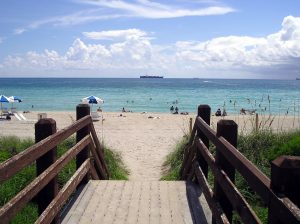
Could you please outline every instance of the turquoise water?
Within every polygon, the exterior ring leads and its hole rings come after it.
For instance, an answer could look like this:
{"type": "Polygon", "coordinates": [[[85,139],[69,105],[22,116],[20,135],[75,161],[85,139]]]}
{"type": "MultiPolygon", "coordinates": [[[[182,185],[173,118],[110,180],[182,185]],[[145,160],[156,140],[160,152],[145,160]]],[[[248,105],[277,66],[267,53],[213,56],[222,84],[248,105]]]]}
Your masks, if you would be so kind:
{"type": "MultiPolygon", "coordinates": [[[[177,106],[180,111],[196,112],[197,105],[202,104],[209,104],[214,111],[225,106],[228,113],[238,113],[241,108],[263,110],[270,111],[275,114],[280,113],[299,113],[300,91],[300,81],[292,80],[243,80],[221,79],[122,79],[105,79],[101,78],[97,79],[80,79],[60,78],[56,79],[16,78],[0,78],[0,93],[8,96],[15,95],[22,98],[24,102],[13,104],[20,110],[53,111],[53,110],[68,111],[75,110],[76,106],[82,98],[91,95],[98,96],[104,100],[102,107],[105,111],[120,111],[123,107],[134,112],[140,112],[144,111],[169,113],[169,109],[171,105],[177,106]]],[[[11,106],[4,103],[5,108],[11,106]]],[[[95,110],[98,105],[92,106],[95,110]]]]}

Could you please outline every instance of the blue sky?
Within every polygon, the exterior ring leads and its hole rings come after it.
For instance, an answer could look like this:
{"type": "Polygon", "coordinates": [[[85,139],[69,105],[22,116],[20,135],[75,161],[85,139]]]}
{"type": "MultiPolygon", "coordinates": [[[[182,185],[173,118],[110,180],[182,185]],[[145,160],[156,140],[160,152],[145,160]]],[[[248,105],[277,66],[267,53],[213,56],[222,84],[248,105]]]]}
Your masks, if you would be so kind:
{"type": "Polygon", "coordinates": [[[5,0],[0,2],[0,77],[137,77],[144,74],[164,75],[168,77],[233,78],[260,78],[293,79],[300,76],[300,0],[250,1],[226,0],[185,0],[163,1],[141,0],[92,0],[28,1],[5,0]]]}

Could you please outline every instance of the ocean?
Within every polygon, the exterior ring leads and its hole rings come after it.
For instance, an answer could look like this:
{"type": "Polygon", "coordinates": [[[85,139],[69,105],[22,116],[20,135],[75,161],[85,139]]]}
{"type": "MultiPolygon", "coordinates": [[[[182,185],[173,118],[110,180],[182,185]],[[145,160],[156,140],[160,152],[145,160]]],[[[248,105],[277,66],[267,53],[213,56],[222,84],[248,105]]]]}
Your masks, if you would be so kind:
{"type": "MultiPolygon", "coordinates": [[[[103,105],[93,105],[93,111],[100,106],[105,111],[120,111],[123,107],[127,110],[135,112],[152,112],[169,113],[172,105],[179,108],[179,112],[188,112],[196,113],[198,104],[207,104],[211,106],[213,112],[220,108],[225,108],[228,114],[238,114],[241,108],[249,109],[255,109],[259,112],[266,112],[274,114],[294,113],[299,115],[300,95],[300,81],[292,80],[258,80],[216,79],[143,79],[121,78],[38,78],[0,78],[0,94],[8,96],[15,95],[21,98],[23,102],[13,104],[21,111],[29,110],[42,111],[75,111],[76,105],[79,104],[81,99],[90,95],[94,95],[99,97],[105,101],[103,105]]],[[[10,105],[3,103],[3,107],[12,107],[10,105]]]]}

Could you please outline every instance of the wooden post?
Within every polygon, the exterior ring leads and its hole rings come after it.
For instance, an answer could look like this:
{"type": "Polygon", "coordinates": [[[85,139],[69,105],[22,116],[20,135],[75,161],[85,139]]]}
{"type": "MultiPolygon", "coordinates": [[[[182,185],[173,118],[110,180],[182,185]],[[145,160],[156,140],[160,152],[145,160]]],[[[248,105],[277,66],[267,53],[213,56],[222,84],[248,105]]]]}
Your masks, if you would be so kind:
{"type": "MultiPolygon", "coordinates": [[[[280,157],[271,162],[271,188],[279,197],[286,196],[294,203],[300,208],[300,190],[299,192],[300,186],[300,157],[292,156],[280,156],[280,157]]],[[[278,216],[280,216],[280,211],[277,211],[272,204],[272,200],[269,206],[268,220],[270,224],[277,224],[281,223],[278,216]]],[[[288,223],[289,223],[289,220],[284,220],[288,223]]]]}
{"type": "MultiPolygon", "coordinates": [[[[230,143],[235,147],[237,147],[237,141],[238,127],[237,125],[234,121],[230,120],[219,120],[217,124],[217,135],[218,137],[222,136],[223,137],[230,143]]],[[[230,223],[231,221],[232,223],[232,213],[233,209],[231,204],[229,200],[228,200],[219,183],[215,180],[214,185],[214,193],[215,195],[217,200],[220,201],[220,204],[224,211],[230,223]]],[[[216,148],[216,153],[215,160],[216,158],[216,163],[220,168],[224,170],[233,183],[234,183],[235,179],[235,170],[233,166],[229,163],[223,155],[220,149],[216,148]]]]}
{"type": "MultiPolygon", "coordinates": [[[[88,115],[90,115],[90,106],[87,104],[78,104],[76,108],[76,120],[78,120],[88,115]]],[[[78,154],[76,158],[76,169],[78,169],[81,165],[81,164],[85,162],[85,160],[89,158],[89,146],[87,146],[79,153],[78,154]]],[[[76,142],[78,142],[91,132],[90,131],[89,125],[87,125],[87,126],[78,131],[77,130],[76,138],[76,142]]],[[[86,175],[78,186],[83,185],[88,183],[88,175],[86,175]]]]}
{"type": "MultiPolygon", "coordinates": [[[[209,125],[210,125],[210,121],[211,109],[209,105],[199,105],[198,108],[198,116],[199,116],[209,125]]],[[[205,160],[201,154],[197,151],[197,160],[206,178],[207,178],[208,174],[208,166],[205,160]]],[[[205,136],[204,132],[203,134],[199,128],[197,128],[197,135],[202,141],[209,150],[209,139],[205,136]]]]}
{"type": "MultiPolygon", "coordinates": [[[[38,212],[40,216],[43,212],[55,197],[58,193],[58,188],[57,175],[37,194],[36,198],[38,206],[38,212]]],[[[39,120],[35,125],[35,141],[36,143],[42,140],[55,133],[56,133],[56,123],[54,119],[49,118],[45,118],[39,120]]],[[[36,165],[37,175],[39,175],[47,169],[51,165],[56,161],[57,157],[57,151],[56,147],[55,147],[42,156],[36,160],[36,165]]],[[[59,216],[57,216],[52,223],[59,223],[59,216]]]]}
{"type": "Polygon", "coordinates": [[[190,116],[189,123],[189,134],[191,135],[192,134],[193,124],[193,122],[192,124],[193,120],[190,116]]]}
{"type": "Polygon", "coordinates": [[[259,122],[258,113],[256,113],[255,116],[255,127],[256,133],[258,131],[259,127],[259,122]]]}

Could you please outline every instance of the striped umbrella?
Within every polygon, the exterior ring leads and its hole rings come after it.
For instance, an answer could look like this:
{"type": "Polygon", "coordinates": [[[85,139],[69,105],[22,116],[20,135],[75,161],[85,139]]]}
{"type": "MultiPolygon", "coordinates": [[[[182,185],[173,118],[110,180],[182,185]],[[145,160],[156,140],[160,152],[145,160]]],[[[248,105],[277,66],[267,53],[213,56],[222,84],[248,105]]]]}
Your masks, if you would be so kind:
{"type": "Polygon", "coordinates": [[[100,104],[104,103],[104,100],[103,100],[98,97],[92,95],[87,97],[86,97],[81,100],[83,103],[96,104],[100,104]]]}
{"type": "Polygon", "coordinates": [[[11,101],[12,105],[11,106],[11,110],[13,110],[13,103],[16,102],[20,102],[18,103],[22,102],[21,98],[17,96],[10,96],[9,98],[11,101]]]}
{"type": "Polygon", "coordinates": [[[0,95],[1,109],[1,113],[2,111],[2,103],[9,103],[13,101],[7,97],[3,95],[0,95]]]}
{"type": "Polygon", "coordinates": [[[20,98],[16,96],[10,96],[9,99],[14,102],[22,102],[21,98],[20,98]]]}

